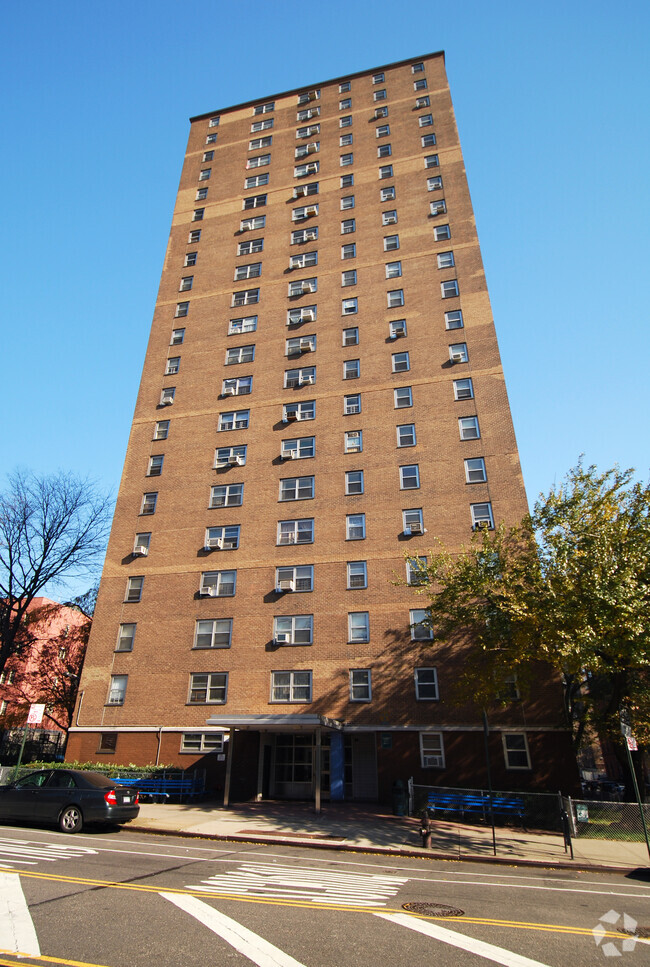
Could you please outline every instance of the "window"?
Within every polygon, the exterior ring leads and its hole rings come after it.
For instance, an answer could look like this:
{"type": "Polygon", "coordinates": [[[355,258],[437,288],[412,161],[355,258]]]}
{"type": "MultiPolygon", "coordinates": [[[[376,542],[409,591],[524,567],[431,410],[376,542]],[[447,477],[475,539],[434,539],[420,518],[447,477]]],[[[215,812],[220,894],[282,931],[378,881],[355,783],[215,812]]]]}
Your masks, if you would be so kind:
{"type": "Polygon", "coordinates": [[[363,471],[347,471],[345,474],[345,495],[358,495],[364,493],[364,486],[363,471]]]}
{"type": "Polygon", "coordinates": [[[291,244],[301,244],[307,241],[313,241],[318,239],[319,231],[317,225],[308,229],[303,229],[291,232],[291,244]]]}
{"type": "Polygon", "coordinates": [[[113,753],[116,751],[118,735],[117,733],[101,733],[100,735],[97,753],[113,753]]]}
{"type": "Polygon", "coordinates": [[[351,90],[351,83],[349,82],[342,82],[339,86],[339,93],[343,93],[348,92],[351,90]]]}
{"type": "Polygon", "coordinates": [[[361,412],[361,398],[360,394],[344,395],[344,415],[356,414],[361,412]]]}
{"type": "Polygon", "coordinates": [[[181,302],[176,304],[175,317],[185,317],[188,315],[190,302],[181,302]]]}
{"type": "Polygon", "coordinates": [[[314,519],[299,519],[297,520],[291,520],[279,521],[277,540],[278,545],[306,543],[312,543],[314,539],[314,519]]]}
{"type": "Polygon", "coordinates": [[[165,370],[165,375],[173,375],[179,372],[180,364],[180,357],[172,357],[167,360],[165,370]]]}
{"type": "Polygon", "coordinates": [[[113,675],[110,679],[110,686],[106,704],[111,705],[123,705],[125,701],[125,696],[127,685],[128,675],[113,675]]]}
{"type": "Polygon", "coordinates": [[[217,133],[211,133],[206,136],[206,140],[205,143],[208,144],[212,144],[217,142],[217,133]]]}
{"type": "MultiPolygon", "coordinates": [[[[211,175],[211,168],[209,168],[200,170],[199,178],[199,182],[209,180],[211,175]]],[[[215,152],[206,152],[206,154],[213,156],[215,152]]],[[[207,159],[204,154],[204,160],[210,160],[212,159],[207,159]]]]}
{"type": "Polygon", "coordinates": [[[379,119],[384,118],[388,116],[388,106],[381,106],[376,108],[374,112],[374,118],[379,119]]]}
{"type": "Polygon", "coordinates": [[[341,259],[344,260],[356,257],[356,243],[349,243],[341,246],[341,259]]]}
{"type": "Polygon", "coordinates": [[[355,195],[345,196],[341,198],[340,203],[341,210],[347,210],[351,209],[355,207],[355,195]]]}
{"type": "Polygon", "coordinates": [[[339,122],[339,127],[342,128],[347,127],[352,125],[352,115],[347,115],[340,117],[339,122]]]}
{"type": "Polygon", "coordinates": [[[411,536],[414,534],[422,534],[427,532],[423,525],[423,514],[421,508],[413,508],[411,509],[406,509],[402,511],[403,525],[403,534],[406,536],[411,536]]]}
{"type": "Polygon", "coordinates": [[[427,179],[427,191],[441,190],[443,187],[442,176],[435,176],[427,179]]]}
{"type": "Polygon", "coordinates": [[[313,174],[317,174],[319,170],[320,161],[312,161],[314,162],[305,163],[294,167],[294,177],[304,177],[313,174]]]}
{"type": "Polygon", "coordinates": [[[394,200],[396,196],[395,187],[390,185],[389,187],[380,188],[380,201],[385,202],[389,200],[394,200]]]}
{"type": "Polygon", "coordinates": [[[233,618],[226,618],[224,619],[213,619],[197,620],[195,625],[194,648],[198,649],[219,648],[231,648],[231,643],[233,618]]]}
{"type": "Polygon", "coordinates": [[[442,298],[459,297],[459,288],[457,280],[450,280],[441,283],[441,290],[442,298]]]}
{"type": "Polygon", "coordinates": [[[269,119],[265,119],[261,121],[253,122],[251,125],[251,132],[254,133],[260,132],[265,130],[269,130],[273,128],[274,121],[273,117],[269,119]]]}
{"type": "Polygon", "coordinates": [[[425,115],[421,115],[418,119],[418,123],[420,127],[424,127],[433,125],[433,117],[430,113],[425,115]]]}
{"type": "Polygon", "coordinates": [[[268,165],[270,163],[271,157],[270,153],[261,155],[255,156],[248,158],[246,166],[247,169],[251,169],[268,165]]]}
{"type": "Polygon", "coordinates": [[[197,262],[198,254],[195,250],[192,252],[186,253],[184,260],[184,267],[188,267],[195,266],[197,262]]]}
{"type": "Polygon", "coordinates": [[[320,148],[320,142],[311,142],[307,144],[299,145],[295,148],[294,155],[295,159],[300,159],[306,157],[311,154],[319,152],[320,148]]]}
{"type": "Polygon", "coordinates": [[[227,696],[228,672],[220,673],[196,673],[190,675],[188,704],[225,704],[227,696]]]}
{"type": "Polygon", "coordinates": [[[230,525],[232,526],[212,527],[206,528],[204,543],[204,551],[217,550],[233,550],[238,548],[240,537],[240,525],[230,525]]]}
{"type": "Polygon", "coordinates": [[[306,477],[289,478],[281,479],[280,482],[279,501],[291,501],[305,499],[313,499],[314,495],[314,476],[304,476],[306,477]]]}
{"type": "Polygon", "coordinates": [[[229,323],[228,334],[237,334],[256,331],[257,327],[257,316],[250,316],[233,319],[230,319],[229,323]]]}
{"type": "Polygon", "coordinates": [[[248,255],[262,252],[265,239],[261,238],[254,239],[241,242],[239,241],[237,255],[239,256],[244,255],[248,255]]]}
{"type": "Polygon", "coordinates": [[[302,139],[307,138],[320,133],[320,122],[315,124],[306,126],[298,128],[295,135],[296,139],[302,139]]]}
{"type": "Polygon", "coordinates": [[[223,733],[211,733],[189,732],[182,734],[181,741],[180,753],[185,753],[204,754],[213,752],[222,753],[224,749],[224,742],[223,733]]]}
{"type": "Polygon", "coordinates": [[[303,122],[309,120],[320,115],[320,106],[315,106],[305,109],[299,110],[297,113],[297,122],[303,122]]]}
{"type": "Polygon", "coordinates": [[[268,185],[269,181],[269,172],[265,172],[257,175],[246,177],[244,188],[246,189],[250,189],[263,186],[268,185]]]}
{"type": "Polygon", "coordinates": [[[345,98],[339,101],[339,110],[349,110],[352,106],[352,102],[351,98],[345,98]]]}
{"type": "Polygon", "coordinates": [[[430,106],[430,97],[428,95],[416,97],[416,101],[415,105],[416,109],[422,109],[430,106]]]}
{"type": "Polygon", "coordinates": [[[199,242],[201,237],[201,230],[194,230],[189,232],[188,239],[188,244],[193,244],[199,242]]]}
{"type": "Polygon", "coordinates": [[[389,251],[398,250],[400,246],[399,239],[399,235],[393,235],[389,236],[385,236],[383,242],[384,247],[384,251],[389,251]]]}
{"type": "Polygon", "coordinates": [[[283,459],[302,459],[315,457],[315,437],[305,437],[295,439],[283,440],[281,444],[281,455],[283,459]]]}
{"type": "Polygon", "coordinates": [[[471,440],[480,438],[480,433],[478,420],[478,416],[469,416],[471,417],[459,418],[459,431],[461,440],[471,440]]]}
{"type": "Polygon", "coordinates": [[[394,408],[404,408],[413,406],[412,393],[412,389],[409,385],[408,387],[399,387],[394,389],[394,408]]]}
{"type": "Polygon", "coordinates": [[[304,385],[316,383],[316,367],[304,367],[284,371],[284,388],[295,388],[304,385]]]}
{"type": "Polygon", "coordinates": [[[399,425],[396,427],[397,437],[397,447],[408,447],[416,445],[416,441],[415,424],[407,424],[405,425],[399,425]]]}
{"type": "Polygon", "coordinates": [[[380,89],[375,91],[373,95],[373,100],[376,102],[387,99],[387,94],[385,89],[380,89]]]}
{"type": "Polygon", "coordinates": [[[340,156],[340,166],[349,166],[353,164],[353,153],[347,153],[340,156]]]}
{"type": "Polygon", "coordinates": [[[147,476],[160,476],[162,473],[164,455],[154,455],[149,458],[147,473],[147,476]]]}
{"type": "Polygon", "coordinates": [[[275,103],[272,101],[261,105],[257,105],[254,109],[254,115],[259,115],[267,113],[273,112],[275,108],[275,103]]]}
{"type": "Polygon", "coordinates": [[[267,194],[261,194],[263,195],[251,196],[243,200],[243,211],[265,206],[267,202],[267,194]]]}
{"type": "Polygon", "coordinates": [[[244,483],[233,484],[212,486],[211,490],[209,508],[219,508],[227,506],[241,506],[243,502],[243,495],[244,483]]]}
{"type": "Polygon", "coordinates": [[[358,310],[358,302],[357,298],[351,298],[342,300],[342,315],[356,314],[358,310]]]}
{"type": "Polygon", "coordinates": [[[443,269],[453,267],[455,264],[453,251],[448,251],[446,252],[442,252],[437,254],[437,265],[439,269],[443,269]]]}
{"type": "Polygon", "coordinates": [[[223,447],[217,448],[215,452],[215,461],[214,463],[215,469],[224,468],[230,466],[243,466],[246,462],[247,449],[246,445],[239,445],[241,446],[223,447]]]}
{"type": "Polygon", "coordinates": [[[396,373],[408,371],[410,370],[410,360],[408,352],[393,353],[391,357],[392,363],[392,372],[396,373]]]}
{"type": "Polygon", "coordinates": [[[221,571],[210,571],[202,573],[199,594],[207,596],[234,596],[236,587],[236,570],[225,570],[221,571]]]}
{"type": "Polygon", "coordinates": [[[347,563],[347,589],[365,589],[367,586],[367,565],[366,561],[355,561],[347,563]]]}
{"type": "Polygon", "coordinates": [[[144,580],[144,576],[132,576],[127,579],[127,584],[125,598],[125,602],[133,603],[141,601],[144,580]]]}
{"type": "Polygon", "coordinates": [[[386,166],[381,166],[379,169],[379,174],[378,176],[380,180],[393,177],[393,165],[388,165],[386,166]]]}
{"type": "Polygon", "coordinates": [[[382,225],[384,226],[397,223],[398,219],[396,210],[390,210],[382,213],[382,225]]]}
{"type": "Polygon", "coordinates": [[[445,199],[441,199],[430,203],[430,212],[432,216],[436,216],[442,214],[447,214],[447,208],[445,199]]]}
{"type": "Polygon", "coordinates": [[[221,431],[246,429],[249,425],[249,410],[225,412],[219,414],[219,418],[217,430],[221,431]]]}
{"type": "MultiPolygon", "coordinates": [[[[411,640],[415,641],[422,640],[430,640],[434,637],[432,629],[427,623],[427,617],[428,613],[426,609],[412,609],[409,613],[409,617],[411,632],[411,640]]],[[[416,669],[416,696],[419,698],[428,696],[422,696],[418,694],[418,671],[423,671],[416,669]]],[[[424,684],[421,680],[419,684],[424,684]]],[[[437,693],[437,682],[436,684],[436,691],[437,693]]]]}
{"type": "Polygon", "coordinates": [[[167,439],[169,430],[170,420],[165,420],[163,421],[159,421],[155,423],[153,438],[155,441],[159,440],[163,440],[167,439]]]}
{"type": "Polygon", "coordinates": [[[204,216],[205,208],[198,208],[193,211],[192,221],[196,221],[203,220],[204,216]]]}
{"type": "Polygon", "coordinates": [[[315,401],[304,401],[297,403],[288,403],[283,405],[283,415],[282,419],[284,423],[295,421],[300,421],[311,420],[315,418],[315,401]]]}
{"type": "Polygon", "coordinates": [[[427,80],[424,78],[415,81],[413,86],[415,91],[419,91],[422,90],[427,89],[427,80]]]}
{"type": "Polygon", "coordinates": [[[315,351],[317,343],[315,334],[293,337],[286,340],[286,355],[289,356],[299,355],[306,352],[311,352],[315,351]]]}
{"type": "Polygon", "coordinates": [[[494,529],[494,524],[491,503],[489,502],[470,504],[472,523],[473,530],[480,529],[484,527],[488,529],[494,529]]]}
{"type": "Polygon", "coordinates": [[[402,273],[402,268],[401,261],[394,262],[386,263],[385,270],[385,274],[387,279],[401,277],[402,273]]]}
{"type": "Polygon", "coordinates": [[[256,230],[265,228],[266,216],[256,216],[254,217],[246,218],[240,221],[240,231],[256,230]]]}
{"type": "Polygon", "coordinates": [[[340,176],[340,188],[344,189],[353,187],[354,183],[354,173],[347,173],[340,176]]]}
{"type": "Polygon", "coordinates": [[[450,330],[462,328],[464,327],[463,316],[461,310],[455,310],[453,311],[445,312],[445,321],[446,329],[450,330]]]}
{"type": "Polygon", "coordinates": [[[350,689],[350,701],[355,702],[371,702],[371,669],[351,669],[349,673],[350,689]]]}
{"type": "Polygon", "coordinates": [[[353,360],[346,360],[343,364],[343,379],[354,379],[360,377],[360,359],[355,359],[353,360]]]}
{"type": "Polygon", "coordinates": [[[341,135],[339,139],[339,146],[348,146],[353,144],[353,135],[350,133],[346,133],[348,134],[341,135]]]}
{"type": "Polygon", "coordinates": [[[407,334],[406,320],[401,319],[399,320],[394,320],[389,322],[389,338],[394,340],[400,337],[405,337],[407,334]]]}
{"type": "Polygon", "coordinates": [[[436,145],[436,137],[434,133],[429,133],[421,137],[421,146],[424,148],[432,147],[436,145]]]}
{"type": "Polygon", "coordinates": [[[251,393],[253,376],[233,378],[222,380],[221,396],[240,395],[246,395],[251,393]]]}
{"type": "Polygon", "coordinates": [[[415,681],[416,699],[421,700],[438,700],[439,696],[438,688],[437,673],[436,668],[415,668],[415,681]]]}
{"type": "Polygon", "coordinates": [[[298,185],[293,190],[293,198],[296,199],[302,197],[315,195],[319,193],[319,182],[311,182],[298,185]]]}
{"type": "Polygon", "coordinates": [[[355,223],[355,219],[348,219],[341,222],[341,234],[345,234],[354,233],[356,229],[355,223]]]}
{"type": "Polygon", "coordinates": [[[170,344],[171,346],[183,344],[184,340],[185,330],[183,327],[178,329],[173,329],[171,335],[170,344]]]}
{"type": "Polygon", "coordinates": [[[486,482],[487,478],[484,458],[469,458],[464,460],[466,482],[469,484],[486,482]]]}
{"type": "Polygon", "coordinates": [[[252,139],[249,143],[249,150],[254,150],[261,149],[266,147],[270,147],[272,143],[273,137],[272,135],[268,135],[256,139],[252,139]]]}
{"type": "Polygon", "coordinates": [[[424,70],[424,63],[422,62],[417,62],[419,63],[414,63],[411,68],[413,74],[417,73],[425,71],[424,70]]]}
{"type": "Polygon", "coordinates": [[[118,638],[115,650],[118,652],[129,652],[133,650],[134,641],[136,630],[136,623],[124,623],[119,626],[118,638]]]}
{"type": "Polygon", "coordinates": [[[373,75],[372,82],[373,84],[382,83],[384,82],[384,76],[385,78],[384,72],[380,72],[373,75]]]}
{"type": "Polygon", "coordinates": [[[276,568],[276,578],[275,583],[276,591],[307,592],[313,591],[313,566],[309,565],[303,566],[289,566],[276,568]]]}
{"type": "Polygon", "coordinates": [[[294,616],[275,616],[274,621],[273,637],[276,644],[295,645],[311,645],[313,641],[313,615],[296,615],[294,616]]]}
{"type": "Polygon", "coordinates": [[[408,559],[406,565],[407,583],[411,586],[420,586],[426,584],[427,580],[427,557],[413,557],[408,559]]]}
{"type": "Polygon", "coordinates": [[[211,118],[210,118],[208,126],[210,128],[212,128],[219,125],[220,121],[220,116],[215,116],[211,118]]]}
{"type": "Polygon", "coordinates": [[[309,218],[317,216],[319,211],[318,203],[313,205],[301,206],[292,210],[292,221],[296,222],[305,220],[309,218]]]}
{"type": "Polygon", "coordinates": [[[525,733],[503,733],[502,737],[506,769],[530,769],[531,767],[527,738],[525,733]]]}
{"type": "Polygon", "coordinates": [[[318,259],[318,255],[317,251],[313,251],[296,255],[290,257],[290,268],[292,269],[309,267],[317,265],[318,259]]]}
{"type": "Polygon", "coordinates": [[[245,290],[233,292],[231,305],[234,307],[258,303],[260,290],[257,288],[255,289],[245,290]]]}
{"type": "Polygon", "coordinates": [[[201,188],[197,190],[195,197],[196,200],[205,200],[208,195],[208,189],[207,187],[201,188]]]}
{"type": "Polygon", "coordinates": [[[358,540],[365,539],[365,514],[346,515],[346,540],[358,540]]]}
{"type": "Polygon", "coordinates": [[[369,612],[352,612],[348,614],[348,639],[349,643],[369,642],[369,612]]]}
{"type": "Polygon", "coordinates": [[[288,297],[297,297],[306,294],[317,292],[317,277],[292,281],[293,282],[289,283],[288,292],[288,297]]]}
{"type": "Polygon", "coordinates": [[[375,128],[375,133],[377,138],[384,137],[390,135],[390,124],[385,124],[383,125],[378,125],[376,129],[375,128]]]}
{"type": "Polygon", "coordinates": [[[409,465],[400,467],[400,489],[418,489],[420,485],[419,478],[419,469],[418,465],[409,465]]]}
{"type": "Polygon", "coordinates": [[[439,166],[439,159],[437,154],[433,154],[425,156],[424,160],[425,168],[427,169],[439,166]]]}
{"type": "Polygon", "coordinates": [[[157,502],[158,492],[152,492],[143,494],[140,513],[142,515],[153,515],[155,512],[157,502]]]}
{"type": "Polygon", "coordinates": [[[474,395],[473,392],[472,378],[466,378],[453,381],[454,397],[455,400],[459,400],[472,399],[474,395]]]}
{"type": "Polygon", "coordinates": [[[392,148],[391,144],[386,144],[380,145],[377,149],[377,158],[389,157],[392,153],[392,148]]]}
{"type": "Polygon", "coordinates": [[[451,344],[449,347],[449,357],[452,362],[457,363],[464,363],[468,362],[467,344],[463,343],[458,344],[451,344]]]}
{"type": "Polygon", "coordinates": [[[344,450],[346,453],[355,452],[361,452],[363,448],[362,443],[362,430],[356,430],[354,431],[346,431],[344,435],[344,450]]]}
{"type": "MultiPolygon", "coordinates": [[[[447,240],[451,238],[450,226],[447,224],[443,225],[437,226],[434,229],[434,241],[440,241],[447,240]]],[[[438,257],[438,267],[440,268],[447,267],[454,264],[453,253],[442,253],[438,257]],[[451,260],[446,263],[448,264],[441,264],[441,257],[444,256],[451,256],[451,260]]]]}
{"type": "Polygon", "coordinates": [[[442,733],[425,732],[420,734],[420,752],[421,766],[424,768],[445,768],[445,759],[442,733]]]}
{"type": "Polygon", "coordinates": [[[272,671],[271,676],[271,689],[270,702],[295,704],[300,703],[309,703],[312,699],[312,671],[272,671]]]}
{"type": "Polygon", "coordinates": [[[342,345],[347,346],[358,345],[359,341],[359,329],[355,327],[347,328],[342,330],[342,345]]]}

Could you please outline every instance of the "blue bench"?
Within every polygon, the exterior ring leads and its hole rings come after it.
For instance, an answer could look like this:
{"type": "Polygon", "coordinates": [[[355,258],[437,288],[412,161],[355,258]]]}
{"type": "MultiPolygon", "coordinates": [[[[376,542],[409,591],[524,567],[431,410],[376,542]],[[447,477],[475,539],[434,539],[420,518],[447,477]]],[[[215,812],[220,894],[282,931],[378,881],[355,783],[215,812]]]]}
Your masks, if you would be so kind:
{"type": "Polygon", "coordinates": [[[523,824],[524,804],[523,799],[516,797],[492,796],[491,801],[488,797],[475,794],[447,793],[429,793],[427,799],[427,811],[433,816],[436,810],[460,813],[462,817],[465,813],[474,814],[480,814],[486,822],[490,817],[490,801],[492,807],[492,813],[496,815],[516,815],[523,824]]]}
{"type": "Polygon", "coordinates": [[[135,777],[131,776],[125,777],[115,776],[111,778],[123,785],[135,787],[141,795],[168,800],[170,796],[188,797],[192,798],[202,794],[205,790],[205,783],[203,778],[198,776],[193,778],[173,778],[162,775],[158,777],[135,777]]]}

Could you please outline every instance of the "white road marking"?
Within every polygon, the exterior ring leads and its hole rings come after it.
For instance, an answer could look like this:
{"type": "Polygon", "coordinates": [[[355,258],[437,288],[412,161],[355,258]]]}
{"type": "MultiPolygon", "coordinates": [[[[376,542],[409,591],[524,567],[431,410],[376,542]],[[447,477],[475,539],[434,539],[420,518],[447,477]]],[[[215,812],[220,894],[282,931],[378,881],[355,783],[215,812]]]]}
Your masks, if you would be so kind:
{"type": "Polygon", "coordinates": [[[37,841],[0,837],[0,865],[12,867],[16,864],[34,866],[40,861],[52,861],[70,859],[78,859],[83,856],[98,853],[95,849],[68,843],[45,843],[37,841]]]}
{"type": "Polygon", "coordinates": [[[0,871],[0,948],[8,951],[33,957],[40,957],[40,949],[38,940],[20,882],[19,875],[15,873],[0,871]]]}
{"type": "Polygon", "coordinates": [[[433,923],[402,914],[391,914],[377,913],[373,915],[389,921],[393,922],[455,947],[477,955],[506,967],[549,967],[540,962],[520,955],[497,946],[475,939],[445,928],[433,923]]]}
{"type": "Polygon", "coordinates": [[[304,967],[298,961],[245,927],[194,897],[162,892],[160,896],[168,900],[192,916],[227,942],[236,950],[260,967],[304,967]]]}
{"type": "Polygon", "coordinates": [[[341,904],[358,907],[374,907],[384,905],[409,879],[381,874],[332,872],[302,867],[285,867],[248,863],[240,866],[235,870],[215,875],[197,885],[187,885],[186,889],[222,895],[275,899],[290,899],[321,904],[341,904]]]}

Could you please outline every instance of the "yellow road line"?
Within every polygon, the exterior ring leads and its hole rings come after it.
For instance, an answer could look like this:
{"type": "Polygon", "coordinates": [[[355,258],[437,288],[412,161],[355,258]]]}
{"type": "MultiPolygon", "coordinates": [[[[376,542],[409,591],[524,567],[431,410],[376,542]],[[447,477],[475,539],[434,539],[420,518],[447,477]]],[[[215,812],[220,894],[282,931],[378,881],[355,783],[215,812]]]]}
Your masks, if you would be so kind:
{"type": "Polygon", "coordinates": [[[102,965],[63,958],[50,957],[43,955],[36,957],[32,955],[23,953],[0,949],[0,954],[12,956],[17,959],[9,961],[0,960],[0,967],[14,967],[19,963],[25,967],[34,967],[34,965],[47,964],[54,964],[63,965],[63,967],[107,967],[107,965],[102,965]]]}

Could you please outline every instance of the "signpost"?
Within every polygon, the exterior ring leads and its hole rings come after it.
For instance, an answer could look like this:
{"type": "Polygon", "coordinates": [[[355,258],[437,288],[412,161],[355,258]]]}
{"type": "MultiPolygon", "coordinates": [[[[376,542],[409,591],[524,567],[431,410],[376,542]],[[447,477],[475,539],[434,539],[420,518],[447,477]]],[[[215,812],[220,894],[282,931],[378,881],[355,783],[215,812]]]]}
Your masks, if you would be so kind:
{"type": "Polygon", "coordinates": [[[37,726],[41,724],[45,713],[45,704],[31,704],[27,719],[27,723],[23,730],[23,736],[19,754],[18,760],[13,773],[13,781],[16,780],[22,760],[28,732],[30,726],[37,726]]]}
{"type": "Polygon", "coordinates": [[[646,821],[644,807],[641,800],[637,779],[631,754],[632,751],[637,751],[638,747],[636,739],[632,733],[629,710],[622,707],[619,711],[620,724],[622,735],[624,736],[629,768],[631,775],[637,803],[639,807],[646,844],[649,856],[650,856],[650,843],[646,821]]]}

